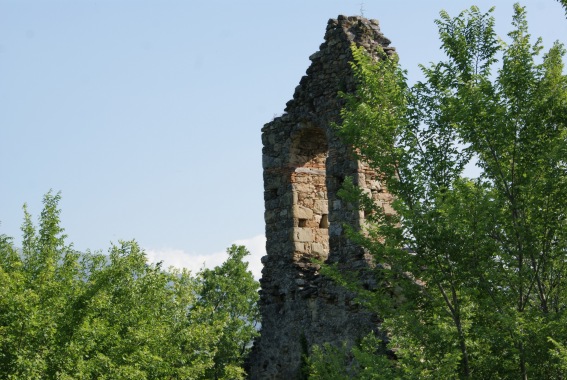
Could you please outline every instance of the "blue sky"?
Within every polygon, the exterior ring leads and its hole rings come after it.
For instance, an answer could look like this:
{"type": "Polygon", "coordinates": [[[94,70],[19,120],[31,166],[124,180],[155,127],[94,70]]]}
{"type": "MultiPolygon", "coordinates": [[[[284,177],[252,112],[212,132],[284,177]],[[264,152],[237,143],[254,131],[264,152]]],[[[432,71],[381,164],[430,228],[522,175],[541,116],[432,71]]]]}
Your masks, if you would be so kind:
{"type": "MultiPolygon", "coordinates": [[[[513,1],[429,1],[335,0],[238,1],[110,0],[0,0],[0,232],[19,239],[23,202],[36,217],[40,213],[42,196],[50,189],[62,192],[62,224],[77,249],[106,250],[112,241],[135,239],[147,249],[151,259],[193,268],[220,263],[224,249],[234,242],[247,243],[254,254],[251,265],[258,274],[263,248],[263,196],[260,128],[281,112],[309,64],[308,58],[323,41],[327,20],[340,14],[364,16],[379,19],[382,30],[396,48],[412,82],[420,77],[417,65],[442,58],[434,20],[443,8],[453,15],[474,4],[485,10],[496,4],[497,29],[504,38],[510,27],[513,1]]],[[[521,2],[527,6],[531,34],[542,37],[547,48],[557,39],[567,43],[567,20],[557,0],[533,0],[521,2]]]]}

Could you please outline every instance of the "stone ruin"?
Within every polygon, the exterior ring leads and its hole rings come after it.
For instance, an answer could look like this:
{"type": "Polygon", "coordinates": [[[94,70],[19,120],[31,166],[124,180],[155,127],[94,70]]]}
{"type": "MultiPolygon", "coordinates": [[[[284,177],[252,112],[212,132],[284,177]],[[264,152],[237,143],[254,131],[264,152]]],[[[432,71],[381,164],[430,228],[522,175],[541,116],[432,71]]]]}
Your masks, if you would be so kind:
{"type": "Polygon", "coordinates": [[[301,368],[304,357],[312,346],[326,343],[351,345],[372,331],[378,332],[380,321],[378,316],[363,309],[354,301],[354,295],[318,273],[321,268],[313,259],[336,263],[355,270],[370,266],[370,258],[363,249],[345,238],[344,224],[360,227],[364,221],[363,213],[340,199],[337,194],[345,178],[350,177],[388,211],[390,207],[391,197],[380,183],[379,176],[364,163],[356,160],[347,146],[338,139],[333,128],[333,123],[340,123],[340,113],[343,103],[338,92],[355,92],[355,81],[349,63],[352,59],[351,43],[363,46],[371,53],[380,45],[388,54],[393,52],[390,42],[380,31],[377,21],[364,18],[340,16],[328,22],[324,41],[317,52],[310,56],[311,64],[296,89],[292,100],[287,103],[285,113],[264,126],[262,130],[266,237],[267,255],[262,258],[264,266],[261,279],[260,306],[262,317],[261,337],[255,342],[251,356],[249,372],[251,379],[301,379],[301,368]]]}

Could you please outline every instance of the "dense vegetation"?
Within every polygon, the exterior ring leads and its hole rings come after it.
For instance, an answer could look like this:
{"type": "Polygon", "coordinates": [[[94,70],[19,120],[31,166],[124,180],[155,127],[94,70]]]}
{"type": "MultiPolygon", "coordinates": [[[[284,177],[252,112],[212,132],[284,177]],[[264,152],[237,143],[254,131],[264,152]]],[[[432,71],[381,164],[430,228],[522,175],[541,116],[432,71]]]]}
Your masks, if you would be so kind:
{"type": "Polygon", "coordinates": [[[351,229],[350,237],[373,253],[377,264],[374,274],[383,287],[370,293],[347,281],[347,285],[359,291],[361,303],[374,309],[384,320],[383,328],[390,336],[386,343],[370,336],[348,354],[330,346],[317,348],[311,358],[311,377],[315,379],[427,379],[452,378],[499,379],[563,379],[567,377],[567,135],[567,78],[564,73],[564,47],[557,42],[543,56],[541,42],[530,39],[524,9],[516,4],[513,25],[508,45],[496,36],[491,12],[481,13],[476,6],[454,18],[443,12],[437,23],[446,61],[421,67],[425,79],[410,88],[395,56],[374,60],[364,51],[353,46],[353,69],[360,85],[356,94],[347,97],[339,133],[356,148],[356,153],[383,174],[382,181],[395,196],[396,217],[389,216],[348,181],[342,196],[363,208],[369,220],[362,234],[351,229]],[[473,164],[481,171],[477,178],[466,178],[464,169],[473,164]],[[387,343],[394,360],[374,354],[387,343]]]}
{"type": "Polygon", "coordinates": [[[205,269],[193,276],[185,270],[165,269],[159,264],[148,264],[144,253],[135,241],[122,242],[111,247],[108,255],[75,252],[67,242],[59,218],[59,195],[47,193],[37,229],[33,224],[30,215],[25,211],[21,250],[15,247],[12,239],[0,235],[0,379],[242,379],[245,375],[242,366],[253,338],[257,333],[258,310],[256,305],[258,285],[242,260],[248,253],[243,246],[229,247],[227,262],[213,269],[205,269]]]}

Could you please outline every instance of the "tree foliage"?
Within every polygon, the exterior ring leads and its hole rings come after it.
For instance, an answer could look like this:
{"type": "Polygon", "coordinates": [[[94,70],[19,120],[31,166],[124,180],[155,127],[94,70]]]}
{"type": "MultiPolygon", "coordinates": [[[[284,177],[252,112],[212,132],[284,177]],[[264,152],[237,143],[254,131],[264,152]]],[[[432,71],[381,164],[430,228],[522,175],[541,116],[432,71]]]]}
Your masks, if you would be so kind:
{"type": "Polygon", "coordinates": [[[533,42],[528,31],[525,9],[515,4],[513,26],[508,45],[496,36],[491,11],[484,13],[474,6],[453,19],[445,11],[437,21],[442,47],[447,57],[445,61],[421,67],[425,79],[410,88],[396,58],[379,52],[381,59],[374,59],[360,48],[353,47],[354,62],[352,66],[360,85],[355,95],[347,95],[339,133],[356,148],[356,153],[382,174],[381,181],[395,197],[396,216],[386,216],[381,205],[376,205],[350,182],[343,191],[343,196],[365,210],[368,221],[362,234],[350,229],[350,237],[373,253],[378,264],[374,273],[383,286],[376,294],[359,290],[361,300],[384,317],[390,340],[389,346],[398,358],[388,368],[402,378],[564,378],[567,331],[567,79],[564,73],[564,47],[556,42],[543,56],[540,39],[533,42]],[[475,163],[480,171],[478,178],[465,178],[465,169],[475,163]]]}
{"type": "Polygon", "coordinates": [[[561,5],[565,8],[566,16],[567,14],[567,0],[558,0],[561,5]]]}
{"type": "Polygon", "coordinates": [[[11,238],[0,236],[0,373],[0,379],[178,379],[243,378],[242,364],[249,342],[257,334],[253,327],[257,317],[257,285],[242,259],[248,253],[244,247],[231,247],[228,261],[213,270],[205,269],[195,277],[185,270],[164,270],[160,264],[148,264],[144,253],[135,241],[122,242],[111,247],[108,254],[79,254],[68,244],[60,224],[58,203],[61,196],[47,193],[37,229],[25,207],[21,250],[15,248],[11,238]],[[212,376],[210,371],[219,371],[218,366],[225,366],[228,377],[212,376]],[[215,290],[239,294],[231,297],[214,296],[215,290]]]}
{"type": "Polygon", "coordinates": [[[247,263],[242,260],[249,253],[245,247],[233,245],[227,250],[229,257],[221,266],[211,269],[205,269],[198,275],[200,286],[199,290],[200,298],[196,304],[195,309],[201,312],[196,314],[198,320],[211,320],[222,327],[222,332],[216,345],[216,352],[213,358],[214,366],[208,369],[205,374],[207,379],[224,379],[228,380],[244,378],[245,374],[242,368],[243,361],[251,349],[251,340],[259,335],[257,324],[260,318],[257,302],[259,297],[257,292],[258,284],[247,269],[247,263]]]}

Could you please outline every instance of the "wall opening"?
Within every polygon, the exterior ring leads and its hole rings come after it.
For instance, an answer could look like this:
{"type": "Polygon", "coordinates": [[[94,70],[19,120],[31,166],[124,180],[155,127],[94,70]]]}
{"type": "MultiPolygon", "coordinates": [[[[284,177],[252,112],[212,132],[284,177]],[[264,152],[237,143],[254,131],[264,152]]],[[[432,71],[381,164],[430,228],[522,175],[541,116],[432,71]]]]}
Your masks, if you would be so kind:
{"type": "Polygon", "coordinates": [[[328,229],[329,227],[328,214],[323,214],[321,217],[321,222],[320,220],[319,228],[324,228],[328,229]]]}
{"type": "Polygon", "coordinates": [[[326,260],[329,254],[329,237],[328,200],[326,180],[326,162],[328,155],[328,145],[326,137],[322,130],[314,128],[307,128],[299,133],[293,141],[291,152],[291,165],[293,169],[291,177],[293,196],[294,238],[296,254],[307,261],[314,257],[320,259],[326,260]]]}

